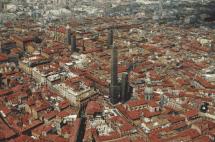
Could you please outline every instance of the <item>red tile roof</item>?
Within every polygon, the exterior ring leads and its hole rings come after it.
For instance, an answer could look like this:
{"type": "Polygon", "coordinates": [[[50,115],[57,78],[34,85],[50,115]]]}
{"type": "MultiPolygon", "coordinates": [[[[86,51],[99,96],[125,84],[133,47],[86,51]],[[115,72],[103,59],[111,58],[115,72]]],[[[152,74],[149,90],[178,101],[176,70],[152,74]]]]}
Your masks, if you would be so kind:
{"type": "Polygon", "coordinates": [[[188,119],[193,117],[198,116],[198,110],[197,109],[193,109],[191,110],[190,110],[184,113],[184,114],[188,119]]]}
{"type": "Polygon", "coordinates": [[[7,116],[11,111],[7,106],[0,108],[0,112],[1,111],[7,116]]]}
{"type": "Polygon", "coordinates": [[[86,113],[88,115],[92,115],[96,113],[102,112],[103,111],[103,107],[102,106],[99,102],[95,101],[91,101],[87,104],[86,113]]]}
{"type": "Polygon", "coordinates": [[[195,139],[193,140],[196,142],[212,142],[212,140],[207,136],[201,136],[195,139]]]}
{"type": "Polygon", "coordinates": [[[0,62],[4,62],[8,60],[8,58],[6,54],[0,53],[0,62]]]}
{"type": "Polygon", "coordinates": [[[58,111],[54,110],[56,111],[44,112],[46,113],[42,116],[43,118],[48,120],[53,118],[56,117],[57,113],[58,115],[58,111]]]}
{"type": "Polygon", "coordinates": [[[149,72],[150,78],[153,80],[161,80],[161,78],[157,73],[157,72],[153,70],[149,72]]]}
{"type": "Polygon", "coordinates": [[[143,112],[143,116],[149,118],[160,115],[162,113],[160,112],[150,112],[149,110],[145,109],[141,112],[143,112]]]}
{"type": "Polygon", "coordinates": [[[126,114],[128,118],[132,120],[136,120],[140,118],[142,114],[142,111],[140,110],[136,110],[132,111],[126,111],[126,114]]]}
{"type": "Polygon", "coordinates": [[[5,96],[13,93],[13,91],[8,89],[6,90],[0,90],[0,97],[3,96],[5,96]]]}
{"type": "Polygon", "coordinates": [[[196,76],[195,80],[200,83],[200,84],[206,88],[213,89],[215,88],[215,85],[212,84],[205,79],[199,76],[196,76]]]}
{"type": "Polygon", "coordinates": [[[193,124],[194,125],[198,127],[201,131],[202,132],[206,132],[214,128],[215,128],[215,123],[211,121],[207,120],[201,120],[203,121],[198,121],[193,124]]]}
{"type": "Polygon", "coordinates": [[[188,125],[184,122],[178,122],[180,123],[175,123],[170,126],[170,127],[165,130],[167,131],[171,131],[175,130],[186,127],[188,125]]]}
{"type": "Polygon", "coordinates": [[[25,135],[20,135],[20,136],[14,139],[9,141],[10,142],[30,142],[34,140],[29,136],[25,135]]]}
{"type": "Polygon", "coordinates": [[[4,139],[6,139],[11,138],[11,137],[16,135],[16,133],[6,125],[2,119],[0,119],[0,141],[4,141],[4,139]]]}
{"type": "Polygon", "coordinates": [[[165,141],[169,141],[176,140],[176,139],[185,137],[186,138],[187,137],[189,139],[193,140],[193,139],[198,137],[200,135],[196,130],[192,129],[188,129],[179,133],[176,133],[178,134],[174,136],[163,140],[165,141]]]}
{"type": "Polygon", "coordinates": [[[213,128],[213,129],[209,131],[209,133],[211,136],[215,136],[215,128],[213,128]]]}
{"type": "Polygon", "coordinates": [[[59,104],[60,109],[63,109],[69,107],[67,106],[71,106],[70,105],[69,101],[65,100],[63,102],[62,100],[59,104]]]}
{"type": "Polygon", "coordinates": [[[74,114],[76,114],[76,110],[72,109],[73,108],[70,108],[66,109],[58,113],[57,116],[61,118],[74,114]]]}
{"type": "Polygon", "coordinates": [[[100,136],[96,136],[95,139],[96,137],[96,141],[105,141],[117,139],[121,137],[119,133],[117,132],[113,132],[108,135],[100,136]]]}
{"type": "Polygon", "coordinates": [[[134,128],[131,124],[130,125],[126,119],[120,116],[115,116],[113,117],[109,120],[113,121],[114,125],[116,123],[120,123],[121,126],[120,127],[121,132],[124,132],[132,130],[134,128]]]}
{"type": "Polygon", "coordinates": [[[79,131],[81,123],[81,119],[79,118],[74,121],[74,126],[71,128],[75,130],[73,131],[72,132],[69,138],[69,142],[76,142],[77,140],[77,138],[79,131]]]}
{"type": "Polygon", "coordinates": [[[157,102],[152,100],[148,102],[148,105],[151,107],[158,107],[160,106],[156,103],[157,102]]]}
{"type": "Polygon", "coordinates": [[[172,116],[168,115],[167,117],[168,121],[170,121],[172,123],[176,123],[181,121],[185,121],[184,117],[177,115],[179,116],[172,116]]]}
{"type": "Polygon", "coordinates": [[[128,137],[124,137],[116,140],[110,141],[113,142],[131,142],[130,138],[128,137]]]}
{"type": "Polygon", "coordinates": [[[131,100],[127,102],[128,106],[130,107],[134,107],[139,106],[146,105],[147,101],[143,100],[131,100]]]}
{"type": "Polygon", "coordinates": [[[44,138],[44,142],[68,142],[68,140],[58,135],[52,134],[50,134],[45,137],[44,138]]]}
{"type": "Polygon", "coordinates": [[[85,132],[84,136],[83,141],[88,141],[86,140],[92,139],[92,129],[86,129],[85,132]]]}
{"type": "Polygon", "coordinates": [[[32,130],[32,134],[34,135],[35,134],[40,136],[40,134],[41,136],[43,132],[46,132],[47,133],[53,129],[53,127],[49,124],[50,125],[42,124],[44,125],[40,125],[40,126],[35,128],[35,129],[32,130]]]}
{"type": "Polygon", "coordinates": [[[146,142],[142,139],[144,138],[139,137],[131,141],[134,142],[146,142]]]}

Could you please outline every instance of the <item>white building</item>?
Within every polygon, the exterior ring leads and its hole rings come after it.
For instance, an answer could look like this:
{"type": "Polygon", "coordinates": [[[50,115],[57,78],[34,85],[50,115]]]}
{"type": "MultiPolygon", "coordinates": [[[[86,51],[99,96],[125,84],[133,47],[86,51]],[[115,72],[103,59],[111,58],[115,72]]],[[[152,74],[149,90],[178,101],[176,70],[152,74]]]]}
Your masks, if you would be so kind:
{"type": "Polygon", "coordinates": [[[65,97],[69,100],[71,104],[76,105],[81,105],[81,103],[97,93],[95,90],[90,87],[86,85],[82,82],[79,82],[78,89],[73,86],[71,86],[67,85],[64,81],[63,83],[60,83],[53,86],[55,90],[59,92],[58,93],[64,97],[65,97]]]}

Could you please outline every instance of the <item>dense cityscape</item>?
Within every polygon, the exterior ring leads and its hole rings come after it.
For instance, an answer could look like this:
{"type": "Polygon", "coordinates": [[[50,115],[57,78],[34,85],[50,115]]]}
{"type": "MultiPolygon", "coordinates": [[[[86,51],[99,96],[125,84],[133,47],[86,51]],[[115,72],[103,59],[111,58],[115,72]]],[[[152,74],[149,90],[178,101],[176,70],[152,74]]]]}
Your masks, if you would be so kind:
{"type": "Polygon", "coordinates": [[[0,142],[215,142],[215,14],[215,1],[210,0],[99,0],[0,0],[0,142]]]}

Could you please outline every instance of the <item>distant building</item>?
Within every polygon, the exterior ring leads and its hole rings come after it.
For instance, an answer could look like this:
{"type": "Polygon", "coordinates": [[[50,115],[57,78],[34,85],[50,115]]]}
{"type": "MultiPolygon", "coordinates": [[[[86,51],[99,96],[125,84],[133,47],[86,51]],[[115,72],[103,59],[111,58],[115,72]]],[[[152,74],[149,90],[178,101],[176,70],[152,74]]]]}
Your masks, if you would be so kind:
{"type": "Polygon", "coordinates": [[[16,43],[12,41],[8,40],[6,41],[0,41],[0,51],[4,53],[10,53],[10,50],[14,48],[16,48],[16,43]]]}
{"type": "Polygon", "coordinates": [[[19,61],[19,65],[20,69],[21,69],[26,73],[32,75],[32,71],[33,67],[34,67],[38,65],[45,64],[50,62],[50,59],[47,58],[41,55],[34,55],[36,56],[32,56],[28,58],[24,58],[23,60],[19,61]]]}
{"type": "Polygon", "coordinates": [[[33,42],[34,37],[28,36],[23,37],[21,36],[14,35],[10,36],[10,39],[16,42],[17,47],[19,47],[23,49],[25,52],[26,50],[26,45],[29,43],[33,42]]]}
{"type": "Polygon", "coordinates": [[[91,86],[92,84],[87,80],[78,77],[76,78],[72,78],[65,81],[63,83],[57,84],[53,86],[56,91],[61,95],[67,98],[70,102],[72,104],[76,106],[81,106],[79,107],[86,105],[87,102],[98,94],[91,86]]]}
{"type": "Polygon", "coordinates": [[[146,87],[144,91],[144,96],[145,100],[151,100],[153,97],[153,89],[150,87],[146,87]]]}

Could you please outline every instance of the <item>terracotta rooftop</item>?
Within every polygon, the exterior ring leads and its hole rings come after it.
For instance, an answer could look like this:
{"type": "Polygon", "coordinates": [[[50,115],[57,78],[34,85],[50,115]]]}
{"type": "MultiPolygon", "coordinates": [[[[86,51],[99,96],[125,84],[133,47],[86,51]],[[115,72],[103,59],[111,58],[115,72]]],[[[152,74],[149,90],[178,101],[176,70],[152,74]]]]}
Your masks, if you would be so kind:
{"type": "Polygon", "coordinates": [[[103,107],[102,106],[99,102],[95,101],[91,101],[87,104],[86,111],[87,116],[88,115],[92,115],[96,113],[102,112],[103,111],[103,107]]]}

